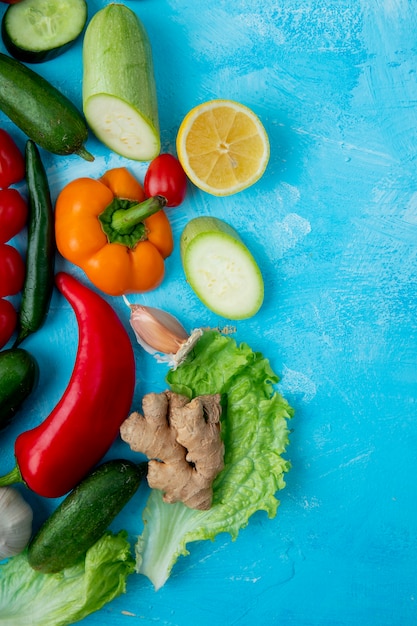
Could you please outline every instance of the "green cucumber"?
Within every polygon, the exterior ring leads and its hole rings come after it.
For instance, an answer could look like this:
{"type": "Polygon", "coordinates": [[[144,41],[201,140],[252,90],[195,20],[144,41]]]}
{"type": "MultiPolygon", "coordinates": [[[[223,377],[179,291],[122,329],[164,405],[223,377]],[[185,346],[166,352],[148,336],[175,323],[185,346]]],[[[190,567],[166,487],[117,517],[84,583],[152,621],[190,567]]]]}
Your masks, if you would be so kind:
{"type": "Polygon", "coordinates": [[[122,4],[111,3],[94,15],[86,29],[83,46],[83,111],[90,128],[101,142],[113,151],[127,158],[140,161],[150,161],[160,153],[160,139],[156,89],[150,41],[143,25],[134,12],[122,4]]]}
{"type": "Polygon", "coordinates": [[[37,385],[39,370],[37,362],[33,356],[25,350],[18,348],[12,348],[0,351],[0,429],[5,428],[11,421],[18,410],[37,385]]]}
{"type": "Polygon", "coordinates": [[[18,333],[14,345],[15,347],[31,334],[40,329],[45,320],[49,307],[54,285],[55,237],[53,208],[48,180],[37,146],[32,140],[27,140],[25,149],[26,177],[28,192],[29,215],[28,220],[28,238],[26,258],[26,272],[18,319],[18,333]]]}
{"type": "Polygon", "coordinates": [[[57,57],[70,47],[82,32],[87,20],[87,7],[86,0],[23,0],[9,6],[3,16],[1,27],[2,38],[6,48],[11,55],[21,61],[29,63],[40,63],[57,57]]]}
{"type": "Polygon", "coordinates": [[[0,52],[0,109],[31,139],[41,147],[54,154],[67,155],[75,153],[87,160],[91,161],[95,158],[84,149],[84,144],[88,137],[88,127],[82,115],[69,99],[45,79],[19,61],[0,52]]]}
{"type": "Polygon", "coordinates": [[[255,315],[263,303],[264,293],[264,284],[261,272],[254,258],[234,228],[220,219],[213,217],[197,217],[188,222],[182,233],[180,243],[181,258],[186,278],[190,286],[205,306],[217,314],[231,320],[246,319],[255,315]]]}
{"type": "Polygon", "coordinates": [[[103,463],[84,479],[60,504],[40,528],[31,541],[28,547],[28,561],[32,568],[43,573],[54,573],[74,565],[83,558],[90,547],[98,541],[116,516],[133,496],[147,472],[147,462],[136,464],[127,460],[117,459],[103,463]]]}

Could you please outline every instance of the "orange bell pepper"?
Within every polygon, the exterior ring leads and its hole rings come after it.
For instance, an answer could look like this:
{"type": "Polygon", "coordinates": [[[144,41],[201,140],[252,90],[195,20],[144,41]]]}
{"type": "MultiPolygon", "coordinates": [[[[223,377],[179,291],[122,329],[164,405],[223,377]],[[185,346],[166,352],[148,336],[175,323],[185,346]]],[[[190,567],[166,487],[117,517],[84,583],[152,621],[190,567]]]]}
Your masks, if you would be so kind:
{"type": "Polygon", "coordinates": [[[58,196],[55,209],[55,229],[57,249],[63,257],[81,268],[93,284],[104,293],[114,296],[137,292],[144,292],[155,288],[162,282],[164,275],[164,261],[173,251],[173,238],[170,223],[163,209],[166,204],[165,198],[158,196],[146,199],[142,186],[125,167],[111,169],[99,179],[79,178],[66,185],[58,196]]]}

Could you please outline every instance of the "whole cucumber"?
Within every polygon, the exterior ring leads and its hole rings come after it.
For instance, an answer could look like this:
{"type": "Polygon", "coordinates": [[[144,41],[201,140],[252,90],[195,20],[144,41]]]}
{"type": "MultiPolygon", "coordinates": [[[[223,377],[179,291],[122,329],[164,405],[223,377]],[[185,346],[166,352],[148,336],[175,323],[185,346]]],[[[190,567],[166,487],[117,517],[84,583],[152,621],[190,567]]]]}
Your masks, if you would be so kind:
{"type": "Polygon", "coordinates": [[[75,153],[91,162],[95,158],[83,147],[88,135],[88,128],[85,120],[71,101],[44,78],[17,60],[0,52],[0,109],[31,139],[44,149],[55,154],[66,155],[75,153]]]}
{"type": "Polygon", "coordinates": [[[20,348],[13,348],[0,351],[0,430],[9,424],[24,401],[31,393],[37,385],[39,370],[37,362],[33,356],[25,350],[20,348]]]}
{"type": "Polygon", "coordinates": [[[53,573],[75,565],[105,532],[112,521],[135,493],[147,471],[147,462],[136,464],[127,460],[117,459],[103,463],[84,479],[59,505],[34,536],[28,547],[28,561],[32,568],[43,573],[53,573]]]}

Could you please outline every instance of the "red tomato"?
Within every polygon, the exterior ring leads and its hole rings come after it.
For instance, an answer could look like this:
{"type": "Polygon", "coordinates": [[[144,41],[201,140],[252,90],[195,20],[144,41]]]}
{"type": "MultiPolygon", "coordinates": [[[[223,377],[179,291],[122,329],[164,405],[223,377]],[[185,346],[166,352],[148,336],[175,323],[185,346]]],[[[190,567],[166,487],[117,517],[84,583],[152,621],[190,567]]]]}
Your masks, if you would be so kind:
{"type": "Polygon", "coordinates": [[[0,297],[14,295],[20,292],[23,286],[25,275],[25,264],[22,257],[16,248],[8,244],[0,244],[0,297]]]}
{"type": "Polygon", "coordinates": [[[0,188],[4,189],[15,183],[19,182],[25,177],[25,160],[23,155],[20,151],[13,139],[4,129],[0,129],[0,188]]]}
{"type": "Polygon", "coordinates": [[[155,158],[150,164],[145,175],[144,184],[145,193],[149,198],[158,195],[165,197],[167,201],[167,207],[172,207],[177,206],[182,203],[186,193],[187,183],[187,177],[179,161],[172,154],[164,153],[155,158]]]}
{"type": "Polygon", "coordinates": [[[28,215],[28,207],[26,202],[18,191],[14,188],[0,190],[0,243],[5,243],[14,237],[22,230],[26,223],[28,215]]]}
{"type": "Polygon", "coordinates": [[[4,347],[10,339],[17,326],[17,314],[15,309],[11,302],[0,297],[0,349],[4,347]]]}

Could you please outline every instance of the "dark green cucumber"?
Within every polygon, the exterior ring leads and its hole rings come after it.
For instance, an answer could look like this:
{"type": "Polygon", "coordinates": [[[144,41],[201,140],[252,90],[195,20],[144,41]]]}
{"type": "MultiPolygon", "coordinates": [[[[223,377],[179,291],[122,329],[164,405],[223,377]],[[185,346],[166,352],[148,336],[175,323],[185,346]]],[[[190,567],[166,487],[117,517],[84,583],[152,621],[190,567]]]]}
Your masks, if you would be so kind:
{"type": "Polygon", "coordinates": [[[87,21],[87,5],[85,0],[22,0],[16,4],[10,5],[4,14],[1,25],[1,32],[4,45],[10,54],[20,61],[28,63],[38,63],[53,59],[60,55],[71,46],[81,33],[87,21]]]}
{"type": "Polygon", "coordinates": [[[117,459],[102,464],[91,473],[63,500],[34,536],[28,547],[28,561],[32,568],[43,573],[54,573],[74,565],[83,558],[90,547],[98,541],[113,520],[135,493],[147,471],[147,462],[136,464],[127,460],[117,459]]]}
{"type": "Polygon", "coordinates": [[[44,149],[54,154],[67,155],[75,153],[87,160],[91,161],[95,158],[85,149],[84,144],[88,137],[88,129],[85,119],[71,101],[44,78],[19,61],[0,52],[0,109],[31,139],[44,149]]]}
{"type": "Polygon", "coordinates": [[[14,416],[25,400],[32,392],[37,385],[39,370],[37,362],[33,356],[25,350],[18,348],[16,349],[13,348],[0,351],[0,429],[4,428],[10,423],[14,416]]]}
{"type": "Polygon", "coordinates": [[[28,239],[26,259],[26,272],[18,320],[18,332],[14,346],[19,345],[26,337],[40,328],[44,322],[51,300],[54,282],[55,236],[53,208],[47,176],[37,146],[32,140],[28,140],[26,144],[25,156],[26,164],[26,179],[28,194],[29,215],[28,220],[28,239]]]}

